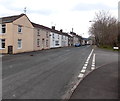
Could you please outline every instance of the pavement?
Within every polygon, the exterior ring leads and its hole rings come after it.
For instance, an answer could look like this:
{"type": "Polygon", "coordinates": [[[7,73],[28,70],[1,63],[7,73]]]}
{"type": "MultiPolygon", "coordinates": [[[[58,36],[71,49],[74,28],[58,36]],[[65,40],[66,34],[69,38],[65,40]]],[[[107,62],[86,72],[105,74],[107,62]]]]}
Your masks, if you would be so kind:
{"type": "Polygon", "coordinates": [[[118,92],[118,61],[120,64],[120,62],[118,58],[118,53],[116,52],[110,51],[99,49],[95,49],[96,57],[96,69],[91,72],[85,77],[82,80],[72,94],[69,101],[73,100],[74,99],[113,99],[114,101],[118,99],[119,97],[120,99],[120,96],[118,92]],[[99,61],[100,60],[102,61],[99,61]]]}

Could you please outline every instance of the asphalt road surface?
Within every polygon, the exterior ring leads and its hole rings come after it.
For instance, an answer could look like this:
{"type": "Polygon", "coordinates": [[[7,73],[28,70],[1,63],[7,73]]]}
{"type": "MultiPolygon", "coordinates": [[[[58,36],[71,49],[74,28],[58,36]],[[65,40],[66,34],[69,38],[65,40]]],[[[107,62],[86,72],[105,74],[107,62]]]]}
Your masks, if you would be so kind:
{"type": "MultiPolygon", "coordinates": [[[[2,89],[2,93],[3,99],[62,99],[68,96],[68,92],[72,91],[76,82],[78,81],[78,78],[82,78],[86,74],[90,72],[96,68],[112,63],[116,63],[117,59],[117,53],[115,52],[109,52],[101,50],[91,46],[82,46],[80,47],[70,47],[47,50],[45,50],[36,52],[24,53],[15,55],[11,55],[3,56],[2,71],[2,85],[3,83],[2,89]]],[[[83,94],[88,93],[83,90],[82,89],[83,94]]]]}
{"type": "Polygon", "coordinates": [[[96,54],[95,70],[88,74],[79,84],[75,90],[71,97],[71,99],[111,99],[113,101],[118,101],[117,99],[119,98],[118,85],[119,87],[118,82],[118,63],[120,63],[120,60],[118,60],[118,52],[116,52],[95,48],[94,54],[96,54]]]}
{"type": "Polygon", "coordinates": [[[72,83],[79,74],[80,71],[92,49],[92,47],[90,46],[83,46],[81,47],[73,47],[54,49],[41,51],[28,53],[19,54],[15,55],[11,55],[3,56],[2,71],[2,85],[3,83],[2,90],[2,95],[3,99],[61,99],[71,87],[72,83]]]}

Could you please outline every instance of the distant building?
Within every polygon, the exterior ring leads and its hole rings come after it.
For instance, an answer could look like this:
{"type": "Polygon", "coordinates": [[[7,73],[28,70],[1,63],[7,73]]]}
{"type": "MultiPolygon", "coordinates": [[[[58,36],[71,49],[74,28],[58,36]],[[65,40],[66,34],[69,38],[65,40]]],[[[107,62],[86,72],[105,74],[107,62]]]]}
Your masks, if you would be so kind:
{"type": "Polygon", "coordinates": [[[78,36],[75,32],[70,32],[70,35],[72,35],[73,41],[73,45],[77,44],[77,43],[81,44],[82,42],[82,38],[79,34],[78,36]]]}

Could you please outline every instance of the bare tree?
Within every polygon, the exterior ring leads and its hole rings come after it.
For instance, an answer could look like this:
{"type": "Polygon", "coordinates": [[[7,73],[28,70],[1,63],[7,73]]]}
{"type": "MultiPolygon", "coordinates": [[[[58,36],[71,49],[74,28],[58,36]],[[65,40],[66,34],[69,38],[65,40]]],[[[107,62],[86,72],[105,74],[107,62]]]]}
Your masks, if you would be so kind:
{"type": "Polygon", "coordinates": [[[94,22],[90,28],[89,31],[90,34],[95,36],[96,43],[98,46],[101,45],[107,45],[112,46],[117,45],[118,41],[117,43],[118,39],[117,41],[118,33],[118,22],[116,18],[111,16],[109,13],[110,12],[100,11],[98,14],[97,12],[93,21],[94,22]]]}

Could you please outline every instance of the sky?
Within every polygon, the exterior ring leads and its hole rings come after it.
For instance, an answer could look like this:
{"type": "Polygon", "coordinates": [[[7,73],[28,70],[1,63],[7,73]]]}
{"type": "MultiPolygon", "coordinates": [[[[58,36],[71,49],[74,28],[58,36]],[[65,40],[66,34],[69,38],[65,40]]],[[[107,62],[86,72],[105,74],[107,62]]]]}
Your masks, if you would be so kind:
{"type": "Polygon", "coordinates": [[[26,6],[26,13],[28,17],[31,21],[41,25],[43,25],[51,28],[51,26],[56,26],[54,27],[58,30],[63,29],[64,32],[68,32],[72,31],[72,27],[74,32],[83,37],[88,37],[89,35],[88,31],[89,29],[89,28],[93,22],[88,22],[94,20],[95,16],[95,13],[99,13],[98,12],[103,10],[105,11],[109,11],[111,15],[116,17],[117,19],[118,17],[118,4],[119,0],[0,0],[0,17],[15,15],[20,15],[18,14],[24,13],[24,9],[26,6]]]}

